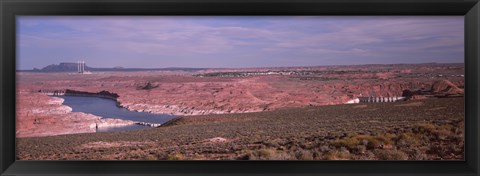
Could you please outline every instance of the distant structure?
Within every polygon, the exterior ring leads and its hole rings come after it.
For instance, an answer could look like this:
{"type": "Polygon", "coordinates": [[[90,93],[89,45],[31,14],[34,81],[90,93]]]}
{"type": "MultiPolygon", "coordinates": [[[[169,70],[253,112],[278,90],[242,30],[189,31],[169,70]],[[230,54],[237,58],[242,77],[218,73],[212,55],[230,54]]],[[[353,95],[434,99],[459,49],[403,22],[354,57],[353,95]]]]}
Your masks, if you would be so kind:
{"type": "Polygon", "coordinates": [[[384,103],[388,102],[405,101],[406,99],[406,97],[396,97],[398,96],[392,97],[375,97],[372,96],[368,97],[359,97],[348,101],[346,104],[352,104],[365,102],[363,103],[384,103]]]}
{"type": "Polygon", "coordinates": [[[91,72],[85,70],[85,65],[86,65],[85,61],[77,61],[77,70],[79,74],[91,74],[91,72]]]}
{"type": "Polygon", "coordinates": [[[345,104],[349,104],[360,103],[360,102],[359,98],[355,98],[355,99],[350,100],[345,104]]]}
{"type": "Polygon", "coordinates": [[[377,103],[386,102],[390,102],[403,101],[407,98],[405,97],[398,97],[394,96],[396,97],[358,97],[360,103],[361,102],[377,103]]]}
{"type": "Polygon", "coordinates": [[[38,92],[48,95],[52,96],[56,96],[65,95],[66,91],[64,90],[39,90],[38,92]]]}
{"type": "Polygon", "coordinates": [[[77,69],[78,73],[84,74],[82,73],[86,70],[84,70],[85,62],[83,61],[77,61],[77,69]]]}

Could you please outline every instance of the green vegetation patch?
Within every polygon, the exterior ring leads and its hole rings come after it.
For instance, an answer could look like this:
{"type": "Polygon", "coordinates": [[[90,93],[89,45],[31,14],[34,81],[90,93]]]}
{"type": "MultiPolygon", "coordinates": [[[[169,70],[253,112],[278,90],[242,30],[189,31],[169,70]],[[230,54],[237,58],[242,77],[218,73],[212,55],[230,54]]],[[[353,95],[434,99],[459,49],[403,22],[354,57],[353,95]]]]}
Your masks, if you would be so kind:
{"type": "Polygon", "coordinates": [[[381,147],[385,145],[390,145],[394,143],[392,139],[397,136],[393,134],[386,134],[382,135],[373,135],[375,136],[369,135],[358,135],[351,137],[346,138],[337,140],[332,142],[331,145],[335,146],[336,147],[346,147],[352,149],[356,147],[358,145],[367,145],[368,148],[377,148],[381,147]]]}

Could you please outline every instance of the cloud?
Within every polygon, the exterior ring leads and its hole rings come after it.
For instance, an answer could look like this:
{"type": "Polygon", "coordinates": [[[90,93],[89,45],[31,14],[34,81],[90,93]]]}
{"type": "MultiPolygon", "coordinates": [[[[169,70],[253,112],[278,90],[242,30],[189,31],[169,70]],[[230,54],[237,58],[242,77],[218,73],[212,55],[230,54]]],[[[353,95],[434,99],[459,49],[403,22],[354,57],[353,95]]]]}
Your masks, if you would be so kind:
{"type": "MultiPolygon", "coordinates": [[[[290,64],[296,59],[318,58],[310,61],[311,66],[320,63],[319,58],[335,58],[343,62],[353,60],[357,63],[377,62],[383,58],[392,58],[392,55],[398,56],[413,57],[420,61],[431,62],[438,58],[443,61],[447,57],[451,57],[450,61],[461,61],[463,54],[463,17],[371,17],[367,16],[343,17],[307,17],[171,17],[167,16],[159,17],[77,17],[73,16],[59,17],[23,17],[19,18],[19,44],[24,55],[34,56],[32,52],[41,48],[45,50],[61,49],[67,52],[77,53],[80,49],[87,52],[92,57],[108,56],[118,58],[126,56],[138,56],[135,58],[181,58],[191,61],[191,65],[199,64],[202,60],[217,61],[228,59],[232,56],[249,56],[245,62],[251,62],[254,66],[258,60],[274,57],[278,58],[278,65],[290,64]]],[[[229,62],[220,62],[228,65],[229,62]]]]}

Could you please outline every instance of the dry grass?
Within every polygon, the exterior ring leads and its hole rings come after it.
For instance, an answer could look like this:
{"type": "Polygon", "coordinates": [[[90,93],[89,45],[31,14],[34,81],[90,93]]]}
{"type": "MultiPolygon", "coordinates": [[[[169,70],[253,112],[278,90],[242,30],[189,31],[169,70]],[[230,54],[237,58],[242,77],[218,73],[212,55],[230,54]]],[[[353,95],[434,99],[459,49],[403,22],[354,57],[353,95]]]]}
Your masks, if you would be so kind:
{"type": "Polygon", "coordinates": [[[409,146],[416,145],[420,144],[422,137],[422,136],[423,135],[410,132],[406,132],[398,135],[395,140],[397,146],[409,146]]]}
{"type": "Polygon", "coordinates": [[[352,148],[358,145],[361,142],[355,137],[350,138],[340,139],[331,143],[331,145],[335,146],[336,147],[345,147],[352,148]]]}
{"type": "Polygon", "coordinates": [[[240,153],[244,153],[238,158],[240,159],[253,160],[313,160],[313,156],[312,152],[305,150],[297,151],[296,155],[292,152],[288,151],[282,151],[274,149],[268,148],[269,149],[249,150],[245,150],[240,152],[240,153]]]}
{"type": "Polygon", "coordinates": [[[148,155],[144,157],[143,160],[157,160],[157,158],[151,155],[148,155]]]}
{"type": "Polygon", "coordinates": [[[324,159],[329,160],[349,160],[351,158],[351,154],[347,152],[333,151],[329,152],[324,156],[324,159]]]}
{"type": "Polygon", "coordinates": [[[352,107],[354,108],[365,108],[369,106],[367,105],[363,104],[365,105],[356,105],[352,107]]]}
{"type": "Polygon", "coordinates": [[[358,145],[364,145],[365,142],[368,148],[378,148],[388,144],[389,145],[390,145],[395,143],[391,140],[396,136],[393,134],[386,134],[382,135],[377,135],[373,136],[369,135],[357,135],[352,137],[336,140],[330,144],[336,147],[346,147],[352,149],[356,147],[358,145]]]}
{"type": "Polygon", "coordinates": [[[433,124],[427,123],[422,123],[424,124],[419,124],[415,126],[419,131],[420,132],[433,132],[436,128],[437,127],[433,124]]]}
{"type": "Polygon", "coordinates": [[[408,155],[405,153],[401,151],[397,150],[389,150],[391,149],[386,150],[382,149],[377,149],[379,150],[374,150],[374,153],[376,157],[380,160],[406,160],[408,159],[408,155]]]}
{"type": "Polygon", "coordinates": [[[311,151],[307,150],[301,150],[297,152],[296,157],[299,160],[312,160],[314,159],[313,154],[311,151]]]}
{"type": "Polygon", "coordinates": [[[169,155],[167,159],[168,160],[183,160],[185,159],[185,155],[180,153],[174,153],[176,154],[169,155]]]}
{"type": "Polygon", "coordinates": [[[440,125],[436,125],[429,123],[424,123],[426,124],[421,124],[416,126],[416,129],[421,133],[427,133],[432,134],[436,137],[441,139],[445,139],[448,136],[452,136],[454,132],[457,128],[449,124],[440,125]]]}
{"type": "Polygon", "coordinates": [[[419,101],[415,102],[414,102],[403,104],[395,105],[393,106],[402,107],[414,107],[423,106],[424,104],[423,102],[419,101]]]}

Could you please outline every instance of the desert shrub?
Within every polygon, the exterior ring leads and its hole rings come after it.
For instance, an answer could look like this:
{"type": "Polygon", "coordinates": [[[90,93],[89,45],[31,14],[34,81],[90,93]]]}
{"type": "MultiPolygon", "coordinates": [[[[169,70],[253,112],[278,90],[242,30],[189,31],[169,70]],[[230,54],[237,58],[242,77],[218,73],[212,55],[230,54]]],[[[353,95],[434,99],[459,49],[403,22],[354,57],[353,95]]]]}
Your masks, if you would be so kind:
{"type": "Polygon", "coordinates": [[[314,160],[318,160],[321,159],[321,158],[323,154],[322,152],[317,149],[314,149],[312,152],[312,156],[314,160]]]}
{"type": "Polygon", "coordinates": [[[321,151],[319,152],[327,152],[331,150],[329,146],[325,145],[321,145],[318,149],[321,151]]]}
{"type": "Polygon", "coordinates": [[[392,144],[395,143],[391,140],[396,136],[392,134],[387,134],[379,135],[381,134],[373,136],[369,135],[359,135],[348,138],[340,139],[333,142],[330,144],[336,147],[346,147],[352,149],[356,148],[357,146],[358,145],[364,143],[365,140],[367,144],[367,148],[371,149],[378,148],[384,145],[388,144],[392,144]]]}
{"type": "Polygon", "coordinates": [[[292,160],[296,159],[295,157],[292,153],[286,152],[277,152],[268,159],[270,160],[292,160]]]}
{"type": "Polygon", "coordinates": [[[293,146],[289,146],[289,150],[293,151],[298,150],[298,147],[294,145],[293,146]]]}
{"type": "Polygon", "coordinates": [[[179,153],[174,153],[176,154],[169,155],[167,158],[167,160],[184,160],[185,158],[185,156],[183,154],[179,153]]]}
{"type": "Polygon", "coordinates": [[[239,158],[239,159],[250,160],[264,160],[270,158],[273,154],[274,156],[275,151],[271,149],[260,149],[258,150],[243,150],[239,153],[241,154],[239,158]]]}
{"type": "Polygon", "coordinates": [[[313,153],[311,151],[307,150],[299,150],[301,151],[297,151],[295,155],[298,160],[313,160],[313,153]]]}
{"type": "Polygon", "coordinates": [[[363,145],[357,145],[354,151],[359,154],[362,154],[366,152],[366,147],[363,145]]]}
{"type": "Polygon", "coordinates": [[[264,142],[264,144],[268,147],[273,147],[277,148],[281,146],[283,143],[280,139],[276,139],[272,140],[269,140],[264,142]]]}
{"type": "Polygon", "coordinates": [[[260,157],[264,157],[267,158],[271,156],[275,153],[275,150],[271,149],[260,149],[262,150],[258,150],[254,151],[254,154],[260,157]]]}
{"type": "Polygon", "coordinates": [[[331,143],[331,145],[335,146],[336,147],[345,147],[352,148],[358,145],[360,141],[355,137],[351,138],[346,138],[337,140],[331,143]]]}
{"type": "Polygon", "coordinates": [[[334,151],[330,151],[332,152],[328,152],[324,157],[324,159],[329,160],[349,160],[351,157],[350,153],[346,152],[334,151]]]}
{"type": "MultiPolygon", "coordinates": [[[[193,155],[195,156],[191,157],[191,160],[208,160],[208,158],[202,155],[193,155]]],[[[236,158],[231,157],[233,158],[229,158],[229,160],[232,160],[236,158]]]]}
{"type": "Polygon", "coordinates": [[[443,125],[437,126],[436,130],[433,132],[438,139],[444,139],[449,136],[452,136],[452,134],[454,131],[454,127],[452,125],[446,124],[447,125],[443,125]]]}
{"type": "Polygon", "coordinates": [[[437,130],[439,130],[452,131],[454,128],[454,126],[450,124],[443,124],[445,125],[441,125],[437,126],[437,130]]]}
{"type": "Polygon", "coordinates": [[[430,149],[429,149],[425,152],[428,154],[441,156],[445,154],[446,150],[446,148],[444,148],[441,146],[431,146],[430,149]]]}
{"type": "Polygon", "coordinates": [[[237,156],[236,160],[237,159],[238,160],[249,160],[250,158],[250,156],[246,154],[241,155],[237,156]]]}
{"type": "Polygon", "coordinates": [[[137,159],[142,159],[145,155],[144,151],[135,149],[132,149],[128,151],[125,156],[128,158],[137,159]]]}
{"type": "Polygon", "coordinates": [[[359,135],[355,132],[350,132],[345,135],[348,137],[353,137],[359,135]]]}
{"type": "Polygon", "coordinates": [[[425,123],[423,124],[419,124],[415,126],[415,130],[416,129],[420,132],[425,133],[429,133],[435,130],[436,129],[435,125],[429,123],[425,123]]]}
{"type": "Polygon", "coordinates": [[[464,124],[463,119],[460,120],[462,121],[458,124],[457,128],[454,129],[458,129],[463,132],[465,126],[465,122],[464,124]]]}
{"type": "Polygon", "coordinates": [[[155,158],[155,157],[151,155],[148,155],[144,157],[143,160],[155,160],[158,158],[155,158]]]}
{"type": "Polygon", "coordinates": [[[297,159],[295,155],[289,152],[282,151],[278,151],[274,149],[262,149],[258,150],[245,150],[239,153],[243,153],[236,159],[243,160],[293,160],[297,159]]]}
{"type": "Polygon", "coordinates": [[[438,139],[444,140],[445,139],[450,136],[452,136],[452,135],[451,131],[447,130],[436,130],[434,133],[435,137],[438,139]]]}
{"type": "Polygon", "coordinates": [[[395,143],[391,140],[396,136],[392,134],[384,134],[382,135],[371,136],[369,135],[360,135],[355,138],[357,138],[361,140],[365,140],[368,141],[367,146],[367,148],[372,149],[380,147],[384,145],[391,144],[395,143]]]}
{"type": "Polygon", "coordinates": [[[428,159],[426,154],[420,150],[418,149],[414,149],[412,153],[412,160],[423,160],[428,159]]]}
{"type": "Polygon", "coordinates": [[[417,145],[421,143],[422,136],[420,134],[416,134],[411,132],[408,132],[400,134],[394,139],[397,146],[404,147],[408,147],[413,145],[417,145]]]}
{"type": "Polygon", "coordinates": [[[406,160],[408,159],[408,155],[405,153],[399,150],[388,150],[378,149],[373,151],[376,157],[380,160],[406,160]]]}
{"type": "Polygon", "coordinates": [[[430,136],[431,138],[443,140],[447,138],[448,137],[453,137],[456,135],[452,135],[457,132],[458,132],[457,128],[450,124],[438,125],[433,124],[429,123],[424,123],[426,124],[420,124],[415,126],[415,128],[418,132],[423,134],[424,133],[432,135],[430,136]]]}

